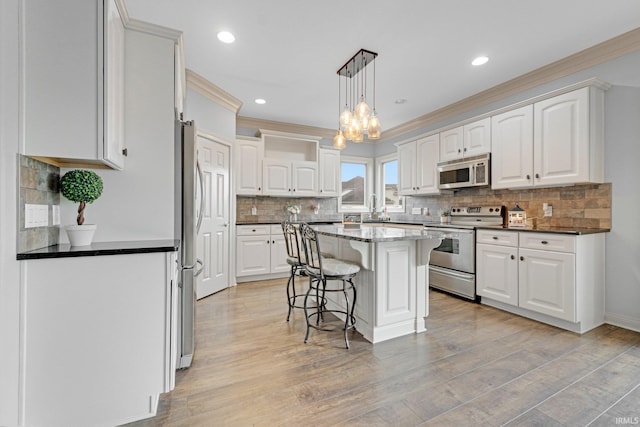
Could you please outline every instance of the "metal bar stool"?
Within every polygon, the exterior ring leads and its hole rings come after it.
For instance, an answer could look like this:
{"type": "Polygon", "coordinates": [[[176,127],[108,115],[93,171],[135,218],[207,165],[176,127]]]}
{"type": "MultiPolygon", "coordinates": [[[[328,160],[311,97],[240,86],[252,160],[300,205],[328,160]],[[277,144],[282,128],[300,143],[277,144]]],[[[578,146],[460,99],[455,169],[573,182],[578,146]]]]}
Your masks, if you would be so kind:
{"type": "Polygon", "coordinates": [[[288,310],[287,321],[289,321],[291,313],[294,308],[305,308],[301,305],[296,305],[296,299],[305,295],[303,294],[298,295],[296,292],[295,281],[295,276],[305,276],[306,274],[301,256],[300,246],[297,228],[294,224],[288,221],[283,221],[282,226],[287,252],[287,262],[291,267],[291,272],[287,284],[287,294],[288,310]]]}
{"type": "Polygon", "coordinates": [[[305,295],[304,302],[304,308],[307,327],[304,342],[308,342],[310,327],[317,330],[330,331],[336,330],[324,327],[320,322],[324,322],[324,313],[342,314],[346,318],[343,329],[346,348],[349,349],[348,331],[355,328],[356,320],[354,314],[354,310],[356,302],[356,289],[352,280],[361,269],[358,265],[335,259],[329,259],[321,256],[320,245],[317,232],[307,224],[303,223],[300,226],[300,234],[304,250],[304,268],[309,279],[309,288],[305,295]],[[328,309],[325,297],[326,292],[343,293],[345,300],[345,309],[328,309]],[[309,308],[309,296],[315,291],[315,305],[309,308]],[[327,287],[327,281],[337,281],[342,284],[338,287],[327,287]],[[353,300],[350,304],[348,292],[353,292],[353,300]],[[315,318],[315,325],[311,320],[315,318]]]}

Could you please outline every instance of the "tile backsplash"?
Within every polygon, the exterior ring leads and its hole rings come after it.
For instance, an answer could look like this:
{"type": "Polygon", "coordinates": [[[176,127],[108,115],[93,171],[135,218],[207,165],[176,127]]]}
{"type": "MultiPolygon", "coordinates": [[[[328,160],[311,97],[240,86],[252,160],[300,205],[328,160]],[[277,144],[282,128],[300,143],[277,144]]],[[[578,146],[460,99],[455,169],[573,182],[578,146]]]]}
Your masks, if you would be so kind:
{"type": "MultiPolygon", "coordinates": [[[[517,204],[527,212],[527,224],[531,225],[534,220],[541,226],[576,228],[611,228],[611,199],[612,187],[610,183],[603,184],[582,184],[573,186],[532,189],[510,190],[492,190],[488,188],[476,188],[462,189],[450,194],[435,196],[405,197],[405,213],[390,213],[391,220],[403,220],[421,222],[439,220],[438,211],[453,207],[487,205],[504,205],[508,211],[517,204]],[[552,217],[543,217],[543,203],[547,203],[553,207],[552,217]],[[429,216],[411,214],[413,208],[428,208],[429,216]]],[[[237,223],[277,223],[287,218],[286,207],[291,204],[300,205],[301,210],[297,220],[306,221],[341,221],[341,216],[337,211],[337,199],[303,198],[253,197],[237,196],[237,223]],[[251,215],[252,207],[256,207],[256,215],[251,215]],[[318,214],[314,214],[314,207],[318,207],[318,214]]]]}
{"type": "Polygon", "coordinates": [[[58,244],[59,234],[59,225],[53,225],[52,212],[51,206],[60,204],[59,180],[60,176],[60,168],[23,155],[18,155],[18,169],[19,177],[18,182],[19,188],[17,236],[17,252],[22,252],[58,244]],[[48,226],[25,228],[25,204],[48,205],[48,226]]]}

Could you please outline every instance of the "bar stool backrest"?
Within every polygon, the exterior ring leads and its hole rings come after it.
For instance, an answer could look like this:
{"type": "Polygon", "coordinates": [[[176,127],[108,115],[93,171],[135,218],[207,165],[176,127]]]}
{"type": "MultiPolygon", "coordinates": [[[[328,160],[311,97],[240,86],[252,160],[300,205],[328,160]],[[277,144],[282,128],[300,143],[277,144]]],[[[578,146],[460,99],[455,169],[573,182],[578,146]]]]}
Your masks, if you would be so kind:
{"type": "Polygon", "coordinates": [[[320,254],[320,246],[317,232],[306,223],[302,223],[300,226],[300,233],[304,251],[304,259],[302,260],[305,265],[307,272],[324,280],[324,276],[322,268],[322,258],[320,254]]]}
{"type": "Polygon", "coordinates": [[[297,259],[298,263],[302,265],[303,263],[302,255],[300,249],[300,245],[299,240],[298,231],[295,225],[290,222],[286,220],[282,222],[282,227],[285,240],[286,248],[288,257],[297,259]]]}

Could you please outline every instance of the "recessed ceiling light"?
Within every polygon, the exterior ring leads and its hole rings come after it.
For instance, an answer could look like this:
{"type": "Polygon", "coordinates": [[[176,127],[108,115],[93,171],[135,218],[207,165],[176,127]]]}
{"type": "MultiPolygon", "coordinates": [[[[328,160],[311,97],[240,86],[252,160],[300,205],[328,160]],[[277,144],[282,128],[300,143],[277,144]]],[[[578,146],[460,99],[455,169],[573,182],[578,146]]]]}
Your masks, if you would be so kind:
{"type": "Polygon", "coordinates": [[[488,62],[489,58],[485,56],[479,56],[472,61],[472,65],[474,66],[478,66],[486,64],[488,62]]]}
{"type": "Polygon", "coordinates": [[[233,43],[235,40],[235,36],[231,33],[227,31],[222,31],[217,34],[217,37],[221,42],[226,43],[233,43]]]}
{"type": "Polygon", "coordinates": [[[407,102],[407,99],[402,98],[394,100],[395,104],[403,104],[407,102]]]}
{"type": "Polygon", "coordinates": [[[261,104],[266,104],[266,100],[261,98],[256,98],[254,102],[257,104],[263,105],[261,104]]]}

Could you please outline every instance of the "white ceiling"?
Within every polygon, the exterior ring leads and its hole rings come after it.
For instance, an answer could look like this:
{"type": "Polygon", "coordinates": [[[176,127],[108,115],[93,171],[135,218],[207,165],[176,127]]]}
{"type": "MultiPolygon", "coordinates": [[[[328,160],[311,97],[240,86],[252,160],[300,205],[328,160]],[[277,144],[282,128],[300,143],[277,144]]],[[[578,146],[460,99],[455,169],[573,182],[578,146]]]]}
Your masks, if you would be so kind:
{"type": "Polygon", "coordinates": [[[338,115],[338,79],[335,72],[362,47],[376,52],[376,108],[384,130],[396,126],[628,31],[640,27],[640,0],[396,0],[332,0],[314,1],[292,0],[125,0],[130,17],[184,31],[185,66],[242,101],[241,116],[335,129],[338,115]],[[215,36],[220,29],[235,33],[236,42],[229,45],[219,42],[215,36]],[[479,55],[490,56],[490,62],[481,67],[471,67],[470,60],[479,55]],[[267,99],[266,105],[254,104],[255,97],[267,99]],[[405,98],[407,103],[399,105],[393,101],[405,98]]]}

